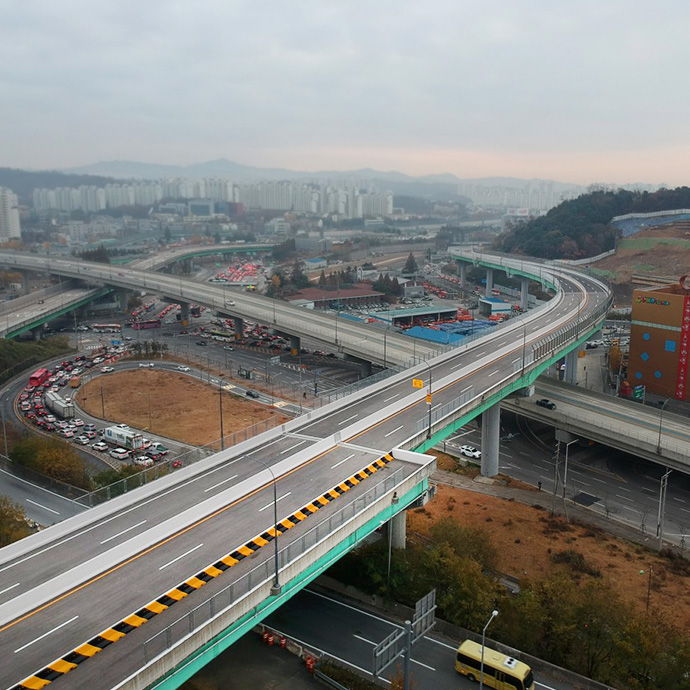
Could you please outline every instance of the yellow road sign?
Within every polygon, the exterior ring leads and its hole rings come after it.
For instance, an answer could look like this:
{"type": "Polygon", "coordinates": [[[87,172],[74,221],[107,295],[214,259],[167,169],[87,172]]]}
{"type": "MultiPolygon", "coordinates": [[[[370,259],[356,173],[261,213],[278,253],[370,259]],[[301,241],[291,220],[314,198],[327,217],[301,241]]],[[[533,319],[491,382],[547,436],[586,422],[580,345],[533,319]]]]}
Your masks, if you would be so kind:
{"type": "Polygon", "coordinates": [[[427,394],[426,397],[426,402],[429,404],[431,404],[432,400],[432,396],[431,394],[427,394]]]}
{"type": "Polygon", "coordinates": [[[424,383],[423,380],[419,379],[413,379],[412,381],[412,385],[414,388],[418,388],[420,389],[424,387],[424,383]]]}

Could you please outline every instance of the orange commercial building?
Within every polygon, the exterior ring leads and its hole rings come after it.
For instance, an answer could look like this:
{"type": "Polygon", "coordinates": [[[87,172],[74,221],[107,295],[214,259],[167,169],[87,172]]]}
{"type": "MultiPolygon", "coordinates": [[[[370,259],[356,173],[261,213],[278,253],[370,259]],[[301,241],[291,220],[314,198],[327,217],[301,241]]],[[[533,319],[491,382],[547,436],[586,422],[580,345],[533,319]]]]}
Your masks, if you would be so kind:
{"type": "Polygon", "coordinates": [[[679,400],[690,400],[688,374],[690,345],[690,284],[684,276],[678,284],[634,290],[631,318],[631,333],[628,366],[628,378],[633,386],[643,384],[648,392],[679,400]]]}

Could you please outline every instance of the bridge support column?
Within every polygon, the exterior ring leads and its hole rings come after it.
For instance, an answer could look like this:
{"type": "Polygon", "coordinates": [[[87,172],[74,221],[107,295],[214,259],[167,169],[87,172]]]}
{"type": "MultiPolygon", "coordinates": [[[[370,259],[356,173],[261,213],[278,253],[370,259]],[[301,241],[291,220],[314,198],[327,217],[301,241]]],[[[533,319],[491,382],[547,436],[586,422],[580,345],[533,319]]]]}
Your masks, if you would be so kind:
{"type": "Polygon", "coordinates": [[[32,329],[31,328],[31,333],[35,341],[40,341],[42,338],[42,334],[43,328],[41,325],[40,327],[36,327],[32,329]]]}
{"type": "Polygon", "coordinates": [[[459,270],[460,286],[461,288],[465,288],[467,283],[467,274],[468,264],[464,261],[457,261],[458,269],[459,270]]]}
{"type": "Polygon", "coordinates": [[[481,476],[492,477],[499,473],[500,424],[500,404],[497,403],[483,412],[482,417],[481,444],[482,442],[481,472],[481,476]]]}
{"type": "Polygon", "coordinates": [[[485,296],[490,297],[492,293],[493,285],[493,276],[494,272],[492,268],[486,268],[486,279],[485,296]]]}
{"type": "Polygon", "coordinates": [[[21,275],[22,283],[22,291],[23,295],[28,295],[30,291],[29,278],[31,272],[24,270],[18,270],[17,272],[21,275]]]}
{"type": "Polygon", "coordinates": [[[578,376],[578,349],[569,352],[565,358],[565,373],[564,380],[568,383],[575,385],[577,384],[578,376]]]}
{"type": "Polygon", "coordinates": [[[524,311],[528,310],[529,296],[529,279],[525,277],[521,278],[520,297],[520,308],[524,311]]]}
{"type": "Polygon", "coordinates": [[[235,339],[238,340],[242,339],[244,335],[244,323],[242,318],[238,317],[231,317],[233,322],[233,326],[235,335],[235,339]]]}
{"type": "Polygon", "coordinates": [[[390,519],[388,527],[388,534],[391,548],[402,549],[406,548],[406,511],[403,510],[390,519]]]}
{"type": "Polygon", "coordinates": [[[189,324],[190,312],[190,306],[189,302],[180,301],[180,311],[181,321],[182,325],[186,326],[189,324]]]}
{"type": "Polygon", "coordinates": [[[180,271],[181,275],[185,275],[188,276],[192,274],[192,258],[188,258],[180,261],[180,271]]]}
{"type": "Polygon", "coordinates": [[[121,313],[125,313],[127,310],[130,295],[130,291],[123,289],[118,289],[116,293],[116,298],[118,301],[118,306],[121,313]]]}
{"type": "Polygon", "coordinates": [[[301,346],[301,341],[300,336],[290,335],[290,340],[291,356],[298,356],[300,352],[301,346]]]}

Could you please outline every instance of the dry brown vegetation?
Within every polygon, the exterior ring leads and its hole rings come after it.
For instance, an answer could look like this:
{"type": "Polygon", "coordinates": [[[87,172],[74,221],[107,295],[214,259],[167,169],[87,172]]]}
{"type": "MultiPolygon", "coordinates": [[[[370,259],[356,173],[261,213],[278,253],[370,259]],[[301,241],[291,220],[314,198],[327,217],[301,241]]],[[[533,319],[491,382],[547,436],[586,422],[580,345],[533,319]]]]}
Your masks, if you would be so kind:
{"type": "MultiPolygon", "coordinates": [[[[220,434],[219,419],[219,387],[202,383],[181,373],[155,370],[129,370],[98,377],[84,385],[78,392],[77,401],[84,410],[93,416],[102,417],[103,408],[101,394],[102,387],[106,419],[115,423],[125,423],[141,429],[149,429],[153,433],[195,445],[204,445],[218,439],[220,434]],[[151,413],[149,419],[149,400],[151,413]]],[[[251,401],[243,396],[234,395],[230,392],[223,392],[223,423],[225,436],[262,422],[280,424],[290,419],[274,408],[251,401]]]]}

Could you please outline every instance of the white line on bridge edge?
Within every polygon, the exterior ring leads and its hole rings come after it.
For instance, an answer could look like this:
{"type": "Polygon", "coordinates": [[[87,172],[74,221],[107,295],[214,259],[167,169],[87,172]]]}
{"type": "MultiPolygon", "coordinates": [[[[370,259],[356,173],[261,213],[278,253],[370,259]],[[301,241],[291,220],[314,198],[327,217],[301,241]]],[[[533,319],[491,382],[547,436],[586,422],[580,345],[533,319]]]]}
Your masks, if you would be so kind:
{"type": "Polygon", "coordinates": [[[338,423],[338,426],[342,425],[348,422],[349,421],[354,419],[358,417],[358,414],[356,414],[338,423]]]}
{"type": "Polygon", "coordinates": [[[16,584],[10,586],[2,590],[0,590],[0,595],[3,594],[8,591],[11,590],[20,585],[20,583],[16,583],[16,584]]]}
{"type": "Polygon", "coordinates": [[[38,507],[48,511],[57,515],[61,514],[60,513],[43,505],[32,500],[27,498],[26,501],[38,507]]]}
{"type": "Polygon", "coordinates": [[[148,520],[143,520],[138,523],[127,528],[116,534],[111,536],[100,542],[100,544],[104,544],[111,540],[116,538],[146,523],[148,520]]]}
{"type": "Polygon", "coordinates": [[[348,456],[344,459],[340,461],[332,466],[331,465],[331,469],[333,469],[344,463],[348,460],[352,458],[355,454],[353,452],[352,454],[348,456]]]}
{"type": "Polygon", "coordinates": [[[188,551],[178,556],[172,560],[160,567],[159,566],[159,571],[169,566],[203,546],[202,542],[188,551]]]}
{"type": "Polygon", "coordinates": [[[204,490],[205,493],[210,491],[225,483],[226,483],[240,476],[236,474],[224,480],[223,480],[204,490]]]}
{"type": "Polygon", "coordinates": [[[404,425],[402,425],[397,428],[385,434],[384,437],[387,437],[391,435],[404,428],[404,425]]]}
{"type": "Polygon", "coordinates": [[[68,620],[54,627],[50,630],[42,635],[36,638],[32,641],[13,651],[17,653],[23,650],[51,634],[61,628],[76,620],[80,616],[76,615],[68,620]]]}
{"type": "MultiPolygon", "coordinates": [[[[259,513],[274,505],[274,503],[272,502],[259,509],[259,513]]],[[[291,494],[291,492],[287,492],[287,493],[277,498],[276,501],[277,502],[285,498],[291,494]]]]}

